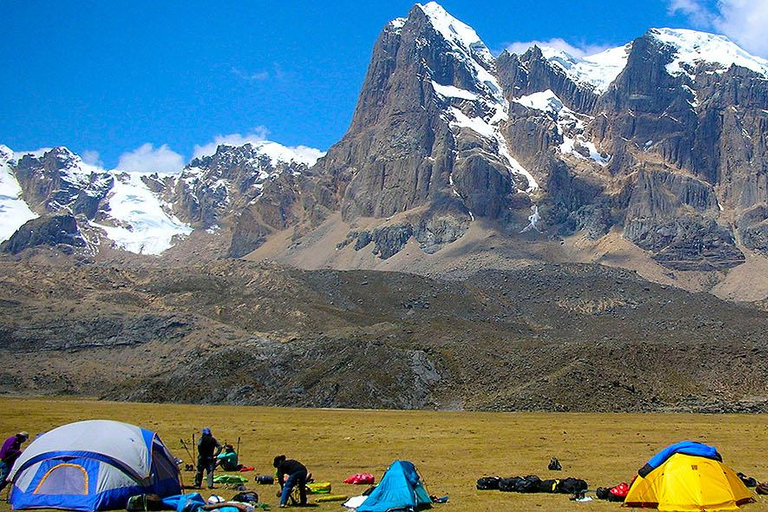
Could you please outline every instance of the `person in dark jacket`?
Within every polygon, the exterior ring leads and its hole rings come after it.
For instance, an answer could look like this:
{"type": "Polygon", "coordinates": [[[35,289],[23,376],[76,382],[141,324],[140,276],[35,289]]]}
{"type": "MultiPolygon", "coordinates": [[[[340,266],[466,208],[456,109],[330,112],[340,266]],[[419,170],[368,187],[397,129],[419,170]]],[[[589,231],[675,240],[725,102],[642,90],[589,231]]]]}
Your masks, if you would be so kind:
{"type": "Polygon", "coordinates": [[[306,490],[307,468],[298,461],[289,459],[287,460],[285,455],[281,455],[274,458],[273,465],[277,470],[277,479],[281,486],[280,507],[282,508],[286,507],[288,499],[292,491],[294,486],[299,486],[300,496],[300,504],[303,506],[307,504],[306,490]]]}
{"type": "Polygon", "coordinates": [[[216,457],[221,453],[222,447],[216,439],[212,435],[210,428],[202,428],[202,434],[198,442],[197,447],[198,454],[195,481],[195,487],[200,488],[202,484],[203,472],[206,471],[206,477],[208,488],[210,489],[214,488],[213,481],[216,462],[216,457]]]}
{"type": "Polygon", "coordinates": [[[29,434],[23,431],[6,439],[0,449],[0,492],[4,489],[8,483],[6,480],[16,459],[22,454],[21,445],[29,439],[29,434]]]}

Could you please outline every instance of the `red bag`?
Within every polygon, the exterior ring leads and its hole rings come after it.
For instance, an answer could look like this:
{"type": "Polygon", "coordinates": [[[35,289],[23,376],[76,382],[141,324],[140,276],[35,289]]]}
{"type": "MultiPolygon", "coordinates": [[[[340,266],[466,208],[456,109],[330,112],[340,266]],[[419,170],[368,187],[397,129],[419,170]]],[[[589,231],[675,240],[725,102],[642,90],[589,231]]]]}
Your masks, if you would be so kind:
{"type": "Polygon", "coordinates": [[[374,485],[375,479],[373,475],[368,473],[362,473],[360,474],[356,474],[346,479],[343,483],[346,484],[363,485],[361,484],[370,485],[374,485]]]}
{"type": "Polygon", "coordinates": [[[617,497],[626,498],[629,490],[629,485],[623,482],[612,488],[608,491],[613,495],[617,497]]]}

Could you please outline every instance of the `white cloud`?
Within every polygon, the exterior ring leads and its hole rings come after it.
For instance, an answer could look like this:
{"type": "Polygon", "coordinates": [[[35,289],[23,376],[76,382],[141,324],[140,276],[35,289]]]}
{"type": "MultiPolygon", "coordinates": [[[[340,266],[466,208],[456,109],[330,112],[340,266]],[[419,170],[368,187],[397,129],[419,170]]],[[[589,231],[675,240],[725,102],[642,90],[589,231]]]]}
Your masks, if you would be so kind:
{"type": "Polygon", "coordinates": [[[713,17],[713,14],[698,0],[669,0],[668,11],[668,15],[675,15],[681,13],[690,19],[693,24],[700,27],[705,27],[711,25],[713,17]]]}
{"type": "Polygon", "coordinates": [[[82,160],[87,164],[99,167],[103,167],[103,162],[100,158],[99,152],[94,150],[84,150],[81,156],[82,160]]]}
{"type": "Polygon", "coordinates": [[[251,133],[244,135],[236,133],[225,135],[219,135],[215,136],[213,141],[203,145],[194,145],[193,156],[195,158],[214,154],[218,146],[224,144],[234,146],[240,146],[249,143],[254,143],[266,141],[269,131],[265,126],[259,126],[253,129],[251,133]]]}
{"type": "Polygon", "coordinates": [[[768,58],[768,39],[765,28],[768,24],[768,0],[719,0],[714,11],[707,8],[701,0],[668,0],[668,13],[673,14],[681,13],[689,18],[690,22],[698,28],[713,30],[725,35],[751,53],[768,58]]]}
{"type": "Polygon", "coordinates": [[[546,41],[542,41],[536,40],[524,42],[514,42],[507,45],[505,49],[511,53],[522,54],[534,45],[540,47],[549,47],[566,52],[574,57],[581,58],[599,53],[609,48],[609,46],[591,45],[575,46],[560,38],[553,38],[546,41]]]}
{"type": "Polygon", "coordinates": [[[718,5],[719,15],[715,18],[714,25],[720,31],[752,53],[768,58],[768,36],[766,32],[768,25],[768,0],[719,0],[718,5]]]}
{"type": "Polygon", "coordinates": [[[185,165],[184,157],[169,148],[166,143],[156,149],[150,143],[146,143],[134,150],[123,154],[119,157],[117,168],[121,170],[140,172],[179,172],[185,165]]]}
{"type": "Polygon", "coordinates": [[[267,71],[251,72],[247,72],[235,67],[231,68],[232,73],[241,78],[248,81],[265,81],[270,77],[270,73],[267,71]]]}

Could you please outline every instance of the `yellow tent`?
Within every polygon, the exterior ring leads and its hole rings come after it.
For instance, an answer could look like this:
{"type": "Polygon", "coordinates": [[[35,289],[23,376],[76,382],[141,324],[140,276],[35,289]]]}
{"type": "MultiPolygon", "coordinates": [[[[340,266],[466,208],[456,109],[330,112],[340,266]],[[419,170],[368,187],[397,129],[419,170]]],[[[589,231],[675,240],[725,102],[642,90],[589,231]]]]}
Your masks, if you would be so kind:
{"type": "Polygon", "coordinates": [[[742,482],[734,471],[720,461],[698,456],[675,453],[644,477],[638,476],[630,488],[623,505],[631,507],[656,508],[661,511],[693,512],[738,510],[739,506],[755,500],[753,495],[742,482]]]}

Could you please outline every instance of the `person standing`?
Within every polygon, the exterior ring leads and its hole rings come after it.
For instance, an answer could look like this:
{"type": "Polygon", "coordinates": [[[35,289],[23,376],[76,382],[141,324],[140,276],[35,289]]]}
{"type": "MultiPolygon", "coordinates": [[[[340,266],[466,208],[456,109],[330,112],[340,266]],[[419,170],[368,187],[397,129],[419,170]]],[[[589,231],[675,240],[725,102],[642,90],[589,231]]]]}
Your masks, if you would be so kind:
{"type": "Polygon", "coordinates": [[[21,445],[29,439],[29,435],[25,430],[17,434],[6,439],[0,449],[0,492],[4,489],[8,483],[6,480],[16,459],[22,454],[21,445]]]}
{"type": "Polygon", "coordinates": [[[207,427],[202,429],[202,434],[198,442],[197,447],[198,454],[195,481],[195,487],[200,488],[202,484],[203,472],[206,471],[206,477],[208,488],[210,489],[214,488],[213,481],[216,462],[216,457],[221,453],[222,447],[216,439],[212,435],[210,428],[207,427]]]}
{"type": "Polygon", "coordinates": [[[307,503],[306,491],[307,469],[303,464],[295,460],[286,459],[286,455],[281,455],[274,458],[273,465],[277,470],[277,478],[282,490],[280,498],[280,508],[286,507],[288,499],[292,491],[294,486],[298,485],[300,494],[300,505],[304,507],[307,503]]]}

